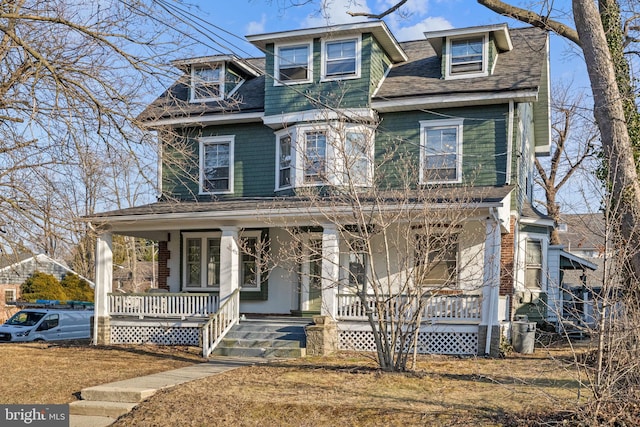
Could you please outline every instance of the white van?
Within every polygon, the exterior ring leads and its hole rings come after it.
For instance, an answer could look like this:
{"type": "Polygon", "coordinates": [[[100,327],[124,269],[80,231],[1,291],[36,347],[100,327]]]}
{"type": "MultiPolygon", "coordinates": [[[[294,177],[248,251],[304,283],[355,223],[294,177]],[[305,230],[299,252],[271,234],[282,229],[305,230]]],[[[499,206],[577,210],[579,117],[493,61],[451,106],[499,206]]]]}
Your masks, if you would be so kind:
{"type": "Polygon", "coordinates": [[[36,309],[36,308],[22,310],[13,315],[6,323],[0,326],[0,342],[52,341],[57,340],[84,339],[91,337],[91,320],[94,314],[93,310],[36,309]]]}

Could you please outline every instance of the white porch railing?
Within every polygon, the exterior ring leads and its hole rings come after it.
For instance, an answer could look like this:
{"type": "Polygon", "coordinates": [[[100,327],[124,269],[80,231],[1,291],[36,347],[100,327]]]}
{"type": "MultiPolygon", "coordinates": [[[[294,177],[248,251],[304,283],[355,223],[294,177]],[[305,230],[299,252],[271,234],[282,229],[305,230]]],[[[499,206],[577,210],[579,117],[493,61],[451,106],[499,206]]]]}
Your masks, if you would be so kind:
{"type": "Polygon", "coordinates": [[[174,318],[201,317],[207,317],[217,311],[218,305],[218,296],[205,293],[178,293],[174,294],[170,293],[156,294],[119,294],[111,293],[109,296],[109,314],[112,316],[131,316],[140,318],[149,317],[174,318]]]}
{"type": "Polygon", "coordinates": [[[220,308],[203,327],[202,332],[202,339],[203,357],[207,358],[213,351],[226,334],[239,320],[239,297],[240,293],[237,288],[222,304],[220,308]]]}
{"type": "MultiPolygon", "coordinates": [[[[423,303],[422,322],[446,321],[457,322],[463,321],[476,323],[480,321],[481,317],[481,296],[475,295],[432,295],[423,297],[423,303]]],[[[360,321],[367,320],[367,311],[376,312],[375,307],[375,296],[371,295],[367,297],[364,303],[358,295],[350,294],[338,294],[338,309],[337,316],[339,320],[349,320],[360,321]]],[[[391,309],[393,298],[386,302],[387,306],[387,313],[398,311],[391,309]]],[[[402,299],[399,303],[401,304],[406,301],[406,297],[398,297],[402,299]]]]}

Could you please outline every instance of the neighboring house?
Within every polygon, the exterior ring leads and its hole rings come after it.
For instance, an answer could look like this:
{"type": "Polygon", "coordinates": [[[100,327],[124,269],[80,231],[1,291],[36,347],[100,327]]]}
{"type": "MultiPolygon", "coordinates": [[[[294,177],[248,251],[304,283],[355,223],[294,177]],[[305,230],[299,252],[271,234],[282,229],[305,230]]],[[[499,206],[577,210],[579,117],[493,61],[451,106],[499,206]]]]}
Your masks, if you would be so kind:
{"type": "MultiPolygon", "coordinates": [[[[14,302],[20,298],[20,285],[26,281],[33,273],[38,272],[50,274],[60,280],[66,275],[70,273],[78,275],[72,270],[62,261],[55,260],[44,254],[35,255],[29,254],[21,254],[17,255],[0,255],[0,322],[3,322],[16,311],[15,305],[6,305],[10,302],[14,302]]],[[[85,280],[94,288],[93,282],[80,276],[85,280]]]]}
{"type": "Polygon", "coordinates": [[[560,239],[563,250],[579,260],[564,270],[559,278],[561,303],[558,312],[562,313],[562,323],[567,329],[583,327],[592,328],[596,325],[595,307],[597,296],[602,292],[605,267],[606,246],[605,241],[605,222],[603,213],[595,213],[593,214],[564,214],[561,222],[558,226],[560,239]]]}
{"type": "MultiPolygon", "coordinates": [[[[371,333],[362,317],[348,313],[342,273],[356,267],[363,276],[382,259],[363,260],[356,266],[340,231],[349,229],[349,220],[339,227],[324,219],[321,207],[310,206],[305,194],[316,188],[339,188],[347,171],[334,152],[358,145],[353,155],[360,186],[365,188],[386,171],[377,167],[389,147],[398,141],[421,172],[411,186],[420,191],[439,188],[441,197],[430,206],[435,226],[440,220],[437,211],[464,191],[467,200],[460,211],[467,215],[457,235],[457,244],[436,274],[453,276],[448,292],[435,293],[421,330],[421,352],[467,354],[498,354],[501,326],[508,326],[520,301],[514,304],[514,293],[547,293],[549,234],[554,222],[530,209],[534,156],[548,155],[550,139],[548,35],[535,28],[512,29],[503,24],[428,32],[424,39],[399,43],[382,21],[247,36],[247,40],[266,53],[262,58],[241,58],[231,55],[208,56],[174,62],[185,74],[140,116],[159,133],[162,193],[157,203],[94,215],[90,220],[102,232],[98,240],[96,278],[97,342],[121,342],[153,330],[160,333],[160,322],[147,319],[125,323],[115,315],[125,313],[132,303],[112,294],[111,234],[132,235],[159,242],[158,284],[172,295],[164,315],[176,314],[173,302],[212,294],[216,304],[239,297],[239,314],[325,315],[336,320],[341,348],[372,349],[371,333]],[[277,260],[281,248],[295,244],[285,228],[295,227],[323,256],[303,252],[296,267],[276,264],[264,276],[254,270],[260,256],[252,249],[263,236],[269,238],[269,259],[277,260]],[[177,150],[183,150],[185,164],[172,164],[177,150]],[[474,274],[475,286],[467,287],[462,280],[474,274]],[[318,283],[311,283],[309,271],[318,272],[318,283]]],[[[416,264],[396,273],[409,276],[422,254],[403,254],[416,264]]],[[[184,316],[171,324],[177,328],[189,326],[184,316]]],[[[383,184],[393,189],[401,185],[390,178],[383,184]]],[[[413,230],[412,224],[398,223],[399,230],[413,230]]],[[[133,304],[139,308],[148,301],[142,298],[133,304]]],[[[229,314],[236,322],[238,312],[229,314]]]]}

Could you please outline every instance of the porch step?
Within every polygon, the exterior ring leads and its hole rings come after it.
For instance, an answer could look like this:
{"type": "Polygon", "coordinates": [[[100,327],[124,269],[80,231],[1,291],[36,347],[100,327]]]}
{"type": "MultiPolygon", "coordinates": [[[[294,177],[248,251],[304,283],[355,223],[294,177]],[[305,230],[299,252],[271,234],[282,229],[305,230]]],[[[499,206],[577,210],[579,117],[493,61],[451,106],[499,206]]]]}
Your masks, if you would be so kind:
{"type": "Polygon", "coordinates": [[[256,357],[269,358],[297,358],[305,355],[306,337],[304,327],[311,323],[310,319],[296,318],[283,318],[249,319],[241,320],[239,324],[233,327],[213,352],[212,356],[256,357]]]}
{"type": "Polygon", "coordinates": [[[69,411],[70,415],[87,415],[94,416],[109,417],[114,419],[132,410],[136,405],[136,403],[130,402],[95,401],[80,400],[69,403],[69,411]]]}

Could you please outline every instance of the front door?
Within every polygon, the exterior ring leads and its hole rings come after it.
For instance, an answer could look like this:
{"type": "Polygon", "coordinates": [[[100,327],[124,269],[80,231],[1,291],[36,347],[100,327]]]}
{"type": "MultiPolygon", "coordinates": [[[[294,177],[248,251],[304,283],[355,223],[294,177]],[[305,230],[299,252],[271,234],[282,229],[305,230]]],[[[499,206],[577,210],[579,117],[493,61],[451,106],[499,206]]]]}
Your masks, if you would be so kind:
{"type": "Polygon", "coordinates": [[[321,310],[322,296],[321,290],[322,276],[322,238],[312,238],[309,239],[307,244],[302,248],[304,261],[300,267],[300,308],[303,315],[319,314],[321,310]]]}

